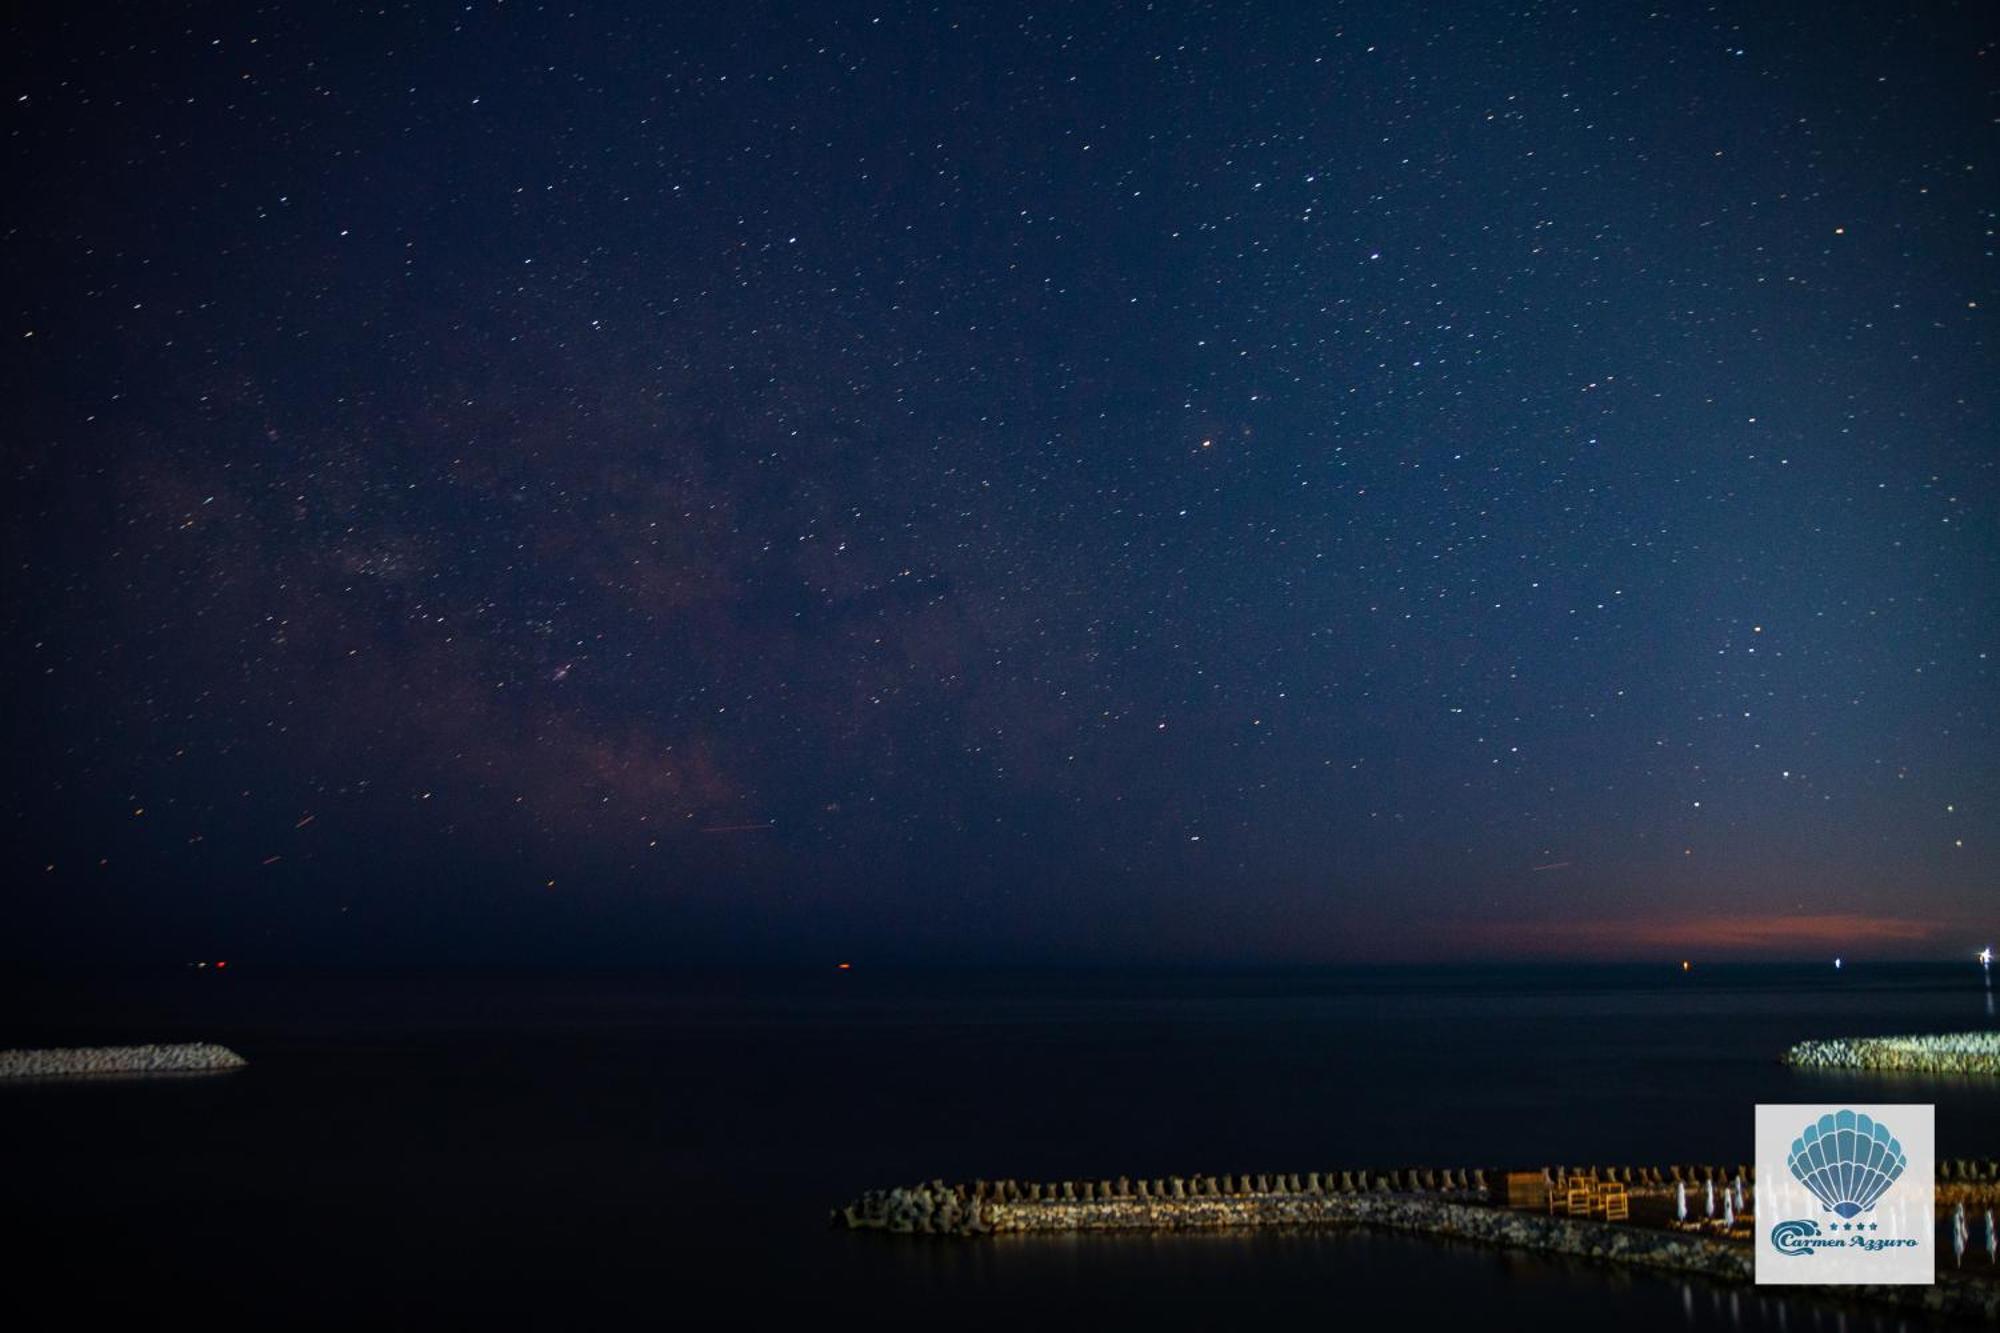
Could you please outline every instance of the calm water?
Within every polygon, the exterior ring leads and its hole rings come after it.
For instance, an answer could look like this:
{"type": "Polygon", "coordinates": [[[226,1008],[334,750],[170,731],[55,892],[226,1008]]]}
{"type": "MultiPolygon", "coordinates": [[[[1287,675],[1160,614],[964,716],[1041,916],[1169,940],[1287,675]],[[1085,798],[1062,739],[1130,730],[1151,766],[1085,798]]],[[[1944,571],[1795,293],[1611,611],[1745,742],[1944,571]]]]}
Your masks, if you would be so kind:
{"type": "Polygon", "coordinates": [[[1036,1313],[1054,1326],[1120,1311],[1168,1328],[1227,1327],[1258,1318],[1415,1315],[1569,1328],[1895,1328],[1901,1318],[1412,1238],[1329,1232],[942,1241],[829,1231],[826,1210],[864,1188],[925,1178],[1134,1176],[1377,1165],[1748,1160],[1753,1102],[1837,1099],[1935,1101],[1941,1156],[2000,1152],[2000,1087],[1978,1081],[1805,1075],[1773,1057],[1801,1037],[1991,1026],[1994,1004],[1970,968],[1784,969],[1298,972],[1182,975],[833,976],[702,982],[642,977],[264,978],[194,973],[82,995],[39,992],[7,1005],[0,1046],[205,1038],[236,1045],[253,1067],[222,1078],[0,1088],[0,1133],[13,1215],[39,1219],[13,1270],[72,1282],[82,1312],[135,1307],[158,1294],[209,1321],[322,1319],[561,1327],[658,1319],[724,1299],[738,1323],[863,1309],[981,1326],[1036,1313]]]}

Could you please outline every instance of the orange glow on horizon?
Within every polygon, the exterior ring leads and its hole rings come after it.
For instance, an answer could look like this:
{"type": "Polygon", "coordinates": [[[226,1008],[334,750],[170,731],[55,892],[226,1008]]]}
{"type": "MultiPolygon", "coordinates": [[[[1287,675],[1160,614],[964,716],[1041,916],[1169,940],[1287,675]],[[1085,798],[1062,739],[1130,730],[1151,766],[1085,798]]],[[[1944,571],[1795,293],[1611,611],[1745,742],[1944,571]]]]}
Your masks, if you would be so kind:
{"type": "Polygon", "coordinates": [[[1591,920],[1528,922],[1517,921],[1455,925],[1442,932],[1459,949],[1526,956],[1627,957],[1664,954],[1681,962],[1681,971],[1691,970],[1693,955],[1854,955],[1932,943],[1954,933],[1950,922],[1854,913],[1813,915],[1707,915],[1665,920],[1591,920]]]}

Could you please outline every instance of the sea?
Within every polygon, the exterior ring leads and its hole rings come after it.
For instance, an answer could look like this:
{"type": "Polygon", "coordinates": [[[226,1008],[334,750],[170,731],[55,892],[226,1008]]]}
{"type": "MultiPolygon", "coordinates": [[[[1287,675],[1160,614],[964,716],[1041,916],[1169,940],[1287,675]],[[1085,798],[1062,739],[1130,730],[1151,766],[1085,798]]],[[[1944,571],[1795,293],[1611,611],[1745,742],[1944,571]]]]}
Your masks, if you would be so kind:
{"type": "Polygon", "coordinates": [[[1749,1162],[1756,1102],[1934,1102],[1939,1156],[2000,1156],[2000,1080],[1803,1072],[1778,1062],[1787,1045],[1811,1037],[1992,1028],[1996,1001],[1976,966],[1849,965],[1845,967],[1491,967],[679,973],[261,974],[244,967],[18,985],[0,1020],[0,1047],[206,1040],[230,1044],[251,1062],[229,1075],[0,1085],[0,1174],[14,1234],[1,1265],[11,1293],[57,1294],[67,1327],[110,1317],[194,1319],[200,1325],[504,1328],[854,1326],[1220,1329],[1299,1321],[1357,1326],[1849,1330],[1929,1327],[1915,1314],[1414,1237],[1338,1229],[949,1239],[833,1229],[829,1213],[865,1189],[931,1180],[1108,1178],[1376,1167],[1749,1162]]]}

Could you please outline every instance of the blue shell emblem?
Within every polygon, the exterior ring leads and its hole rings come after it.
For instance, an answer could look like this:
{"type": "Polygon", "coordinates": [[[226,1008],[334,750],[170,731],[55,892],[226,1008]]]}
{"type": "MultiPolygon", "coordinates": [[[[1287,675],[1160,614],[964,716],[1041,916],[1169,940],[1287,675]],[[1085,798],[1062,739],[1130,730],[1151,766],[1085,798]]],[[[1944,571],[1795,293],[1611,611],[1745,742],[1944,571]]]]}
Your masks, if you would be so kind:
{"type": "Polygon", "coordinates": [[[1821,1116],[1793,1141],[1787,1161],[1790,1173],[1831,1211],[1846,1220],[1872,1208],[1877,1199],[1903,1174],[1908,1162],[1901,1145],[1885,1125],[1849,1108],[1821,1116]]]}

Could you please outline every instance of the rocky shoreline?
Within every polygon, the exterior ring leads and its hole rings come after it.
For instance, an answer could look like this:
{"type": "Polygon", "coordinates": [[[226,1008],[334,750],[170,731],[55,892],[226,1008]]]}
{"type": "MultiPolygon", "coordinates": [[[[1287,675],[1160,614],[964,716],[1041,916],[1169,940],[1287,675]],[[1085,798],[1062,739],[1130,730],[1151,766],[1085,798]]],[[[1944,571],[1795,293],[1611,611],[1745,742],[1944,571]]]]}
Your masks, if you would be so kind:
{"type": "Polygon", "coordinates": [[[1801,1042],[1787,1050],[1783,1061],[1792,1066],[1807,1068],[1891,1070],[1910,1072],[2000,1074],[2000,1031],[1831,1039],[1801,1042]]]}
{"type": "Polygon", "coordinates": [[[178,1044],[101,1047],[0,1050],[0,1079],[50,1078],[128,1074],[167,1074],[213,1072],[243,1067],[248,1062],[229,1048],[213,1043],[178,1044]]]}
{"type": "MultiPolygon", "coordinates": [[[[1511,1174],[1475,1169],[1420,1168],[1036,1182],[1007,1179],[954,1184],[936,1180],[904,1188],[868,1191],[832,1215],[835,1225],[905,1234],[976,1235],[995,1232],[1189,1228],[1345,1222],[1361,1216],[1354,1201],[1370,1198],[1410,1198],[1463,1204],[1484,1211],[1522,1217],[1518,1210],[1499,1208],[1502,1180],[1530,1179],[1542,1192],[1560,1192],[1572,1175],[1623,1184],[1632,1198],[1671,1196],[1678,1185],[1725,1184],[1738,1177],[1754,1186],[1756,1173],[1751,1165],[1675,1164],[1667,1166],[1549,1166],[1511,1174]]],[[[2000,1158],[1939,1160],[1935,1171],[1940,1204],[2000,1205],[2000,1158]]]]}
{"type": "MultiPolygon", "coordinates": [[[[1749,1244],[1703,1234],[1553,1215],[1537,1210],[1495,1206],[1493,1187],[1503,1175],[1482,1170],[1411,1169],[1388,1172],[1358,1171],[1023,1183],[1009,1180],[950,1185],[938,1180],[900,1190],[870,1191],[834,1214],[833,1223],[850,1228],[956,1237],[1114,1230],[1166,1230],[1266,1226],[1365,1226],[1743,1283],[1754,1281],[1754,1254],[1749,1244]]],[[[1843,1287],[1821,1293],[1992,1322],[2000,1321],[2000,1283],[1941,1271],[1934,1287],[1843,1287]]],[[[1590,1167],[1596,1178],[1624,1181],[1633,1196],[1670,1194],[1677,1183],[1726,1180],[1748,1167],[1590,1167]]],[[[1956,1159],[1938,1164],[1940,1185],[1972,1198],[2000,1198],[2000,1160],[1956,1159]]],[[[1553,1166],[1536,1173],[1553,1189],[1571,1172],[1553,1166]]]]}

